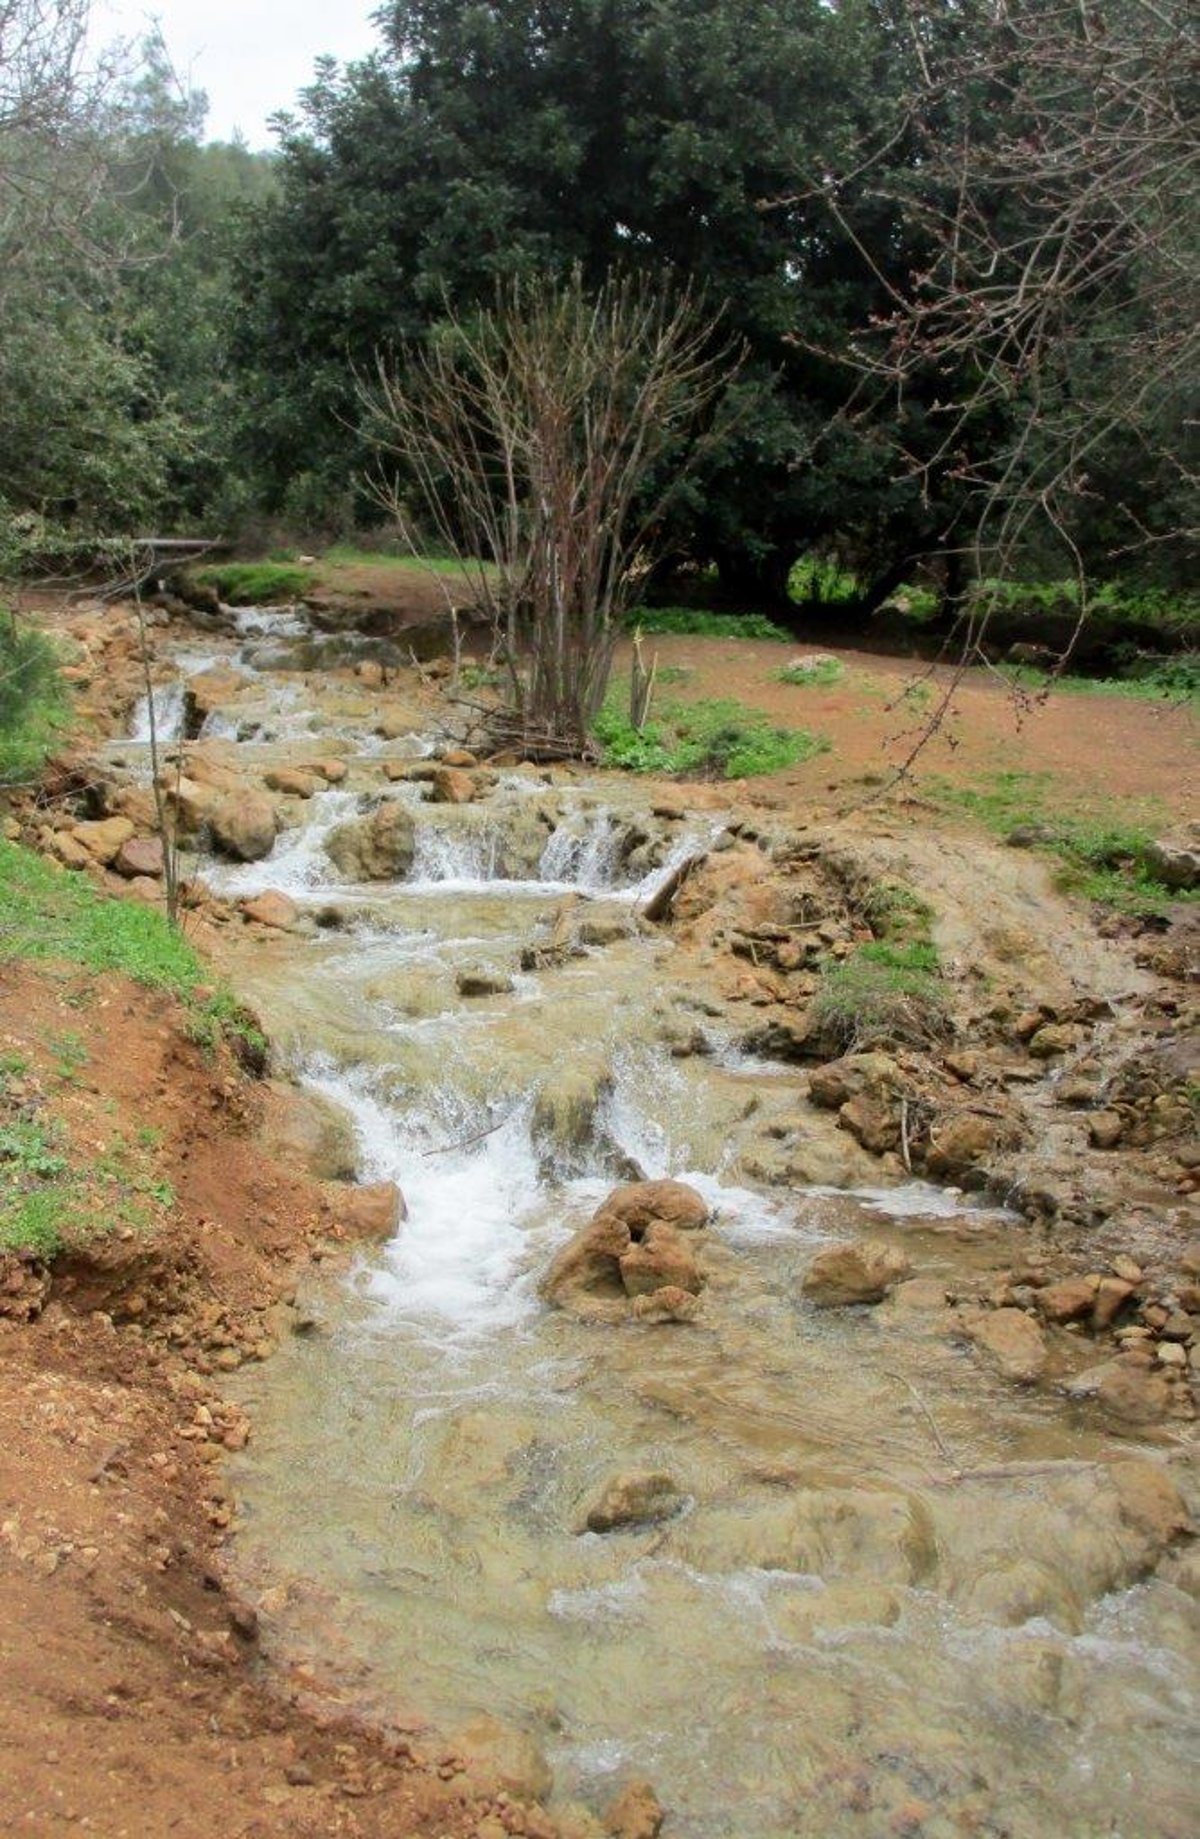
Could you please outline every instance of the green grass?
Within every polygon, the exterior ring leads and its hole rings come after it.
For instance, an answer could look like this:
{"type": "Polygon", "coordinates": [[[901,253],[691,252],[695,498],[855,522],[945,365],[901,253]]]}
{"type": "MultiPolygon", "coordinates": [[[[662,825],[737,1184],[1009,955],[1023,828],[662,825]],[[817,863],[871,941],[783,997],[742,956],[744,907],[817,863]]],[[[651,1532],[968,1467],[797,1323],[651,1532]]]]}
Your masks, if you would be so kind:
{"type": "Polygon", "coordinates": [[[36,779],[43,763],[67,720],[68,699],[59,671],[56,649],[42,634],[17,622],[0,608],[0,786],[28,783],[36,779]]]}
{"type": "Polygon", "coordinates": [[[793,663],[771,673],[773,680],[797,687],[829,687],[839,682],[845,676],[845,669],[840,660],[827,654],[815,654],[811,657],[799,659],[793,663]]]}
{"type": "Polygon", "coordinates": [[[225,604],[235,606],[275,605],[289,604],[304,597],[315,586],[315,575],[311,569],[296,565],[266,562],[238,562],[208,565],[194,570],[194,579],[214,589],[225,604]]]}
{"type": "Polygon", "coordinates": [[[858,946],[843,960],[831,960],[824,968],[810,1008],[810,1017],[820,1033],[841,1051],[861,1050],[874,1046],[927,1046],[949,1032],[949,1015],[936,947],[929,941],[898,943],[879,940],[858,946]]]}
{"type": "Polygon", "coordinates": [[[647,634],[673,634],[689,636],[758,640],[794,644],[794,636],[762,614],[723,613],[701,608],[637,606],[629,610],[625,623],[630,630],[638,629],[647,634]]]}
{"type": "Polygon", "coordinates": [[[1200,701],[1200,653],[1185,653],[1173,658],[1132,664],[1130,675],[1106,678],[1051,674],[1030,666],[1002,664],[999,671],[1014,685],[1033,694],[1045,691],[1070,695],[1110,696],[1157,702],[1191,703],[1200,701]]]}
{"type": "Polygon", "coordinates": [[[1007,771],[968,788],[935,782],[929,789],[942,808],[967,813],[997,835],[1006,837],[1020,828],[1029,828],[1031,847],[1058,857],[1061,889],[1133,916],[1159,917],[1180,901],[1196,901],[1197,894],[1168,889],[1151,871],[1146,852],[1155,835],[1145,820],[1113,816],[1098,818],[1085,813],[1063,811],[1060,791],[1049,774],[1007,771]]]}
{"type": "Polygon", "coordinates": [[[595,736],[602,748],[603,764],[635,772],[691,777],[744,778],[774,772],[806,761],[827,750],[830,744],[823,736],[772,726],[765,714],[728,699],[666,704],[640,732],[632,727],[624,710],[624,701],[613,696],[605,706],[595,724],[595,736]]]}
{"type": "MultiPolygon", "coordinates": [[[[461,579],[468,570],[458,558],[443,554],[425,554],[417,556],[408,550],[398,551],[362,548],[346,543],[338,543],[321,552],[320,565],[322,569],[345,567],[370,567],[412,572],[416,571],[461,579]]],[[[467,566],[472,572],[481,568],[494,573],[494,563],[473,561],[467,566]]]]}
{"type": "Polygon", "coordinates": [[[70,964],[91,973],[120,972],[143,985],[168,991],[186,1004],[191,1037],[211,1048],[222,1035],[257,1059],[265,1052],[265,1042],[229,991],[209,992],[205,968],[188,942],[154,909],[103,895],[86,880],[56,866],[19,845],[0,839],[0,964],[19,959],[70,964]]]}
{"type": "Polygon", "coordinates": [[[45,1260],[51,1259],[63,1249],[65,1230],[70,1212],[68,1196],[57,1187],[20,1193],[0,1206],[0,1251],[26,1252],[45,1260]]]}

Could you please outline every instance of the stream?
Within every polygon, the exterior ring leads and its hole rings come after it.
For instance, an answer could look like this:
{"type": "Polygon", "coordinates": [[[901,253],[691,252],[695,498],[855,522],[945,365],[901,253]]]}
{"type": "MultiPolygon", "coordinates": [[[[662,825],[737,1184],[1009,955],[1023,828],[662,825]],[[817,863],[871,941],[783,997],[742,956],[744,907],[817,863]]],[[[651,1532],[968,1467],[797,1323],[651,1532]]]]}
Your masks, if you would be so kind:
{"type": "MultiPolygon", "coordinates": [[[[746,1172],[749,1139],[796,1112],[802,1074],[739,1052],[700,971],[640,916],[645,901],[688,853],[720,843],[721,813],[665,823],[636,784],[513,769],[478,804],[431,805],[424,779],[380,780],[383,762],[421,762],[436,745],[431,730],[380,737],[368,694],[280,665],[311,638],[294,612],[241,614],[238,634],[182,657],[182,672],[233,663],[248,686],[204,731],[249,776],[329,750],[347,762],[347,779],[301,803],[267,859],[244,865],[205,856],[199,872],[223,896],[286,892],[305,916],[298,932],[234,944],[236,986],[268,1022],[281,1065],[352,1119],[361,1181],[396,1180],[409,1210],[393,1238],[336,1277],[314,1274],[300,1300],[309,1328],[230,1386],[253,1413],[254,1441],[228,1465],[243,1519],[234,1555],[276,1654],[342,1675],[380,1716],[430,1720],[454,1746],[485,1727],[554,1806],[602,1809],[629,1778],[649,1778],[666,1806],[669,1839],[989,1834],[1018,1839],[1181,1839],[1197,1829],[1195,1603],[1151,1570],[1116,1481],[1122,1462],[1163,1452],[1110,1432],[1082,1404],[1003,1382],[944,1330],[945,1293],[1012,1257],[1013,1217],[917,1182],[886,1189],[764,1187],[746,1172]],[[684,1179],[711,1204],[704,1307],[694,1324],[599,1324],[545,1305],[537,1286],[552,1258],[619,1181],[684,1179]],[[813,1309],[799,1285],[816,1247],[865,1235],[904,1247],[917,1279],[876,1309],[813,1309]],[[365,882],[335,865],[329,838],[390,801],[413,816],[413,858],[401,877],[365,882]],[[588,1511],[613,1478],[633,1472],[669,1477],[674,1509],[664,1520],[589,1532],[588,1511]],[[544,962],[535,948],[566,916],[584,921],[579,955],[544,962]]],[[[184,695],[177,681],[155,691],[159,740],[180,734],[184,695]]],[[[117,755],[142,772],[149,714],[142,707],[117,755]]]]}

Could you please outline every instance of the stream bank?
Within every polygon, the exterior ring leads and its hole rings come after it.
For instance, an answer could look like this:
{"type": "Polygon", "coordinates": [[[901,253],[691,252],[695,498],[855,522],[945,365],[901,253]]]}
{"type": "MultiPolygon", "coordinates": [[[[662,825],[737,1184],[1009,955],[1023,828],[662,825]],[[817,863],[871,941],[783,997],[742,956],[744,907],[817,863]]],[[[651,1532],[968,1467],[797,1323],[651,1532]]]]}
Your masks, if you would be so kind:
{"type": "MultiPolygon", "coordinates": [[[[966,860],[895,812],[807,824],[716,788],[653,788],[455,760],[433,686],[367,656],[319,677],[279,668],[281,644],[307,642],[282,616],[185,656],[192,692],[164,683],[162,717],[202,726],[174,795],[183,824],[224,843],[198,861],[197,921],[308,1093],[307,1153],[330,1154],[334,1099],[355,1123],[342,1171],[403,1189],[409,1218],[345,1281],[307,1287],[281,1352],[237,1378],[255,1433],[233,1470],[243,1521],[234,1552],[272,1652],[313,1680],[330,1667],[385,1726],[400,1696],[463,1743],[486,1711],[533,1786],[598,1808],[632,1775],[651,1775],[681,1835],[923,1831],[1100,1832],[1137,1778],[1146,1738],[1130,1706],[1152,1707],[1154,1765],[1161,1834],[1187,1830],[1188,1559],[1177,1550],[1190,1415],[1189,1164],[1180,1113],[1181,992],[1170,935],[1140,950],[1099,938],[1025,853],[975,846],[966,860]],[[621,1181],[681,1177],[716,1216],[698,1235],[702,1299],[690,1322],[582,1321],[537,1295],[550,1261],[621,1181]],[[877,887],[920,889],[950,978],[953,1033],[847,1054],[813,1036],[807,1009],[824,959],[854,950],[877,887]],[[867,1242],[893,1255],[882,1301],[821,1309],[808,1285],[821,1249],[867,1242]],[[597,1502],[634,1468],[659,1476],[669,1515],[592,1531],[597,1502]],[[644,914],[675,868],[697,857],[664,926],[644,914]],[[1120,1121],[1115,1155],[1091,1140],[1106,1110],[1120,1121]]],[[[85,774],[97,822],[145,823],[145,752],[117,741],[85,774]]],[[[89,848],[66,807],[44,846],[89,848]]]]}

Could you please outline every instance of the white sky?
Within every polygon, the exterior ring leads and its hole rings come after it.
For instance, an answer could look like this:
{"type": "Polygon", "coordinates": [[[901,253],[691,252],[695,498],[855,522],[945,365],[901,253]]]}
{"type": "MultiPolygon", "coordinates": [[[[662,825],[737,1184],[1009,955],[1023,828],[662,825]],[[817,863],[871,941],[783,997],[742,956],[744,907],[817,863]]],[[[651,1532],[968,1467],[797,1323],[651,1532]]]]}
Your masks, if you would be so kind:
{"type": "Polygon", "coordinates": [[[259,150],[274,145],[266,124],[270,114],[293,105],[298,92],[311,81],[316,57],[328,53],[345,62],[375,49],[379,39],[368,18],[379,0],[344,0],[333,6],[326,0],[144,0],[93,0],[93,38],[98,42],[144,36],[157,20],[175,68],[196,88],[206,91],[210,102],[205,134],[212,140],[229,140],[239,129],[251,147],[259,150]]]}

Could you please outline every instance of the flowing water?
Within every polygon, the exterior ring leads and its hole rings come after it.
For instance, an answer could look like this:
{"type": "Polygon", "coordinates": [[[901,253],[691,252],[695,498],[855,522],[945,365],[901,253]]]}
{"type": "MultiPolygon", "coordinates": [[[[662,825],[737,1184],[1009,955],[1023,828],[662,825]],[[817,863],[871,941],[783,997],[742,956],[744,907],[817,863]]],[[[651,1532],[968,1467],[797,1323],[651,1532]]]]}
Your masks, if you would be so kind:
{"type": "MultiPolygon", "coordinates": [[[[638,918],[643,899],[711,826],[668,835],[631,794],[513,774],[478,809],[424,805],[420,782],[364,791],[356,763],[378,756],[367,708],[360,724],[300,679],[310,719],[347,737],[348,785],[313,797],[264,863],[205,865],[220,892],[287,891],[313,921],[306,935],[244,948],[236,972],[300,1079],[353,1118],[362,1180],[397,1180],[409,1213],[390,1243],[307,1290],[303,1308],[317,1326],[239,1382],[254,1411],[255,1441],[232,1466],[244,1521],[237,1561],[262,1594],[264,1630],[279,1652],[339,1670],[380,1714],[421,1713],[452,1737],[484,1713],[528,1735],[554,1771],[553,1799],[600,1807],[631,1774],[653,1779],[678,1839],[907,1834],[1181,1838],[1196,1827],[1194,1604],[1171,1584],[1150,1575],[1111,1480],[1111,1460],[1132,1453],[1080,1407],[990,1378],[946,1330],[941,1293],[1003,1261],[1014,1222],[920,1185],[866,1194],[756,1188],[741,1167],[750,1136],[795,1113],[796,1075],[739,1054],[693,973],[676,972],[671,945],[638,918]],[[684,1177],[715,1209],[703,1239],[710,1280],[700,1321],[690,1326],[586,1325],[541,1303],[536,1286],[550,1259],[619,1178],[684,1177]],[[799,1286],[815,1246],[868,1232],[905,1245],[924,1284],[876,1310],[814,1311],[799,1286]],[[330,834],[380,798],[400,798],[418,823],[411,872],[393,883],[350,883],[326,853],[330,834]],[[602,1534],[586,1530],[588,1510],[610,1477],[629,1470],[665,1473],[678,1491],[673,1518],[602,1534]],[[550,967],[527,955],[565,913],[597,916],[605,943],[550,967]],[[701,1027],[707,1051],[676,1056],[668,1044],[682,1023],[701,1027]],[[459,983],[482,968],[494,974],[490,993],[464,998],[459,983]]],[[[247,693],[265,726],[302,710],[267,676],[247,693]]],[[[429,750],[420,735],[388,746],[400,757],[429,750]]],[[[242,742],[240,759],[277,758],[263,742],[242,742]]]]}

